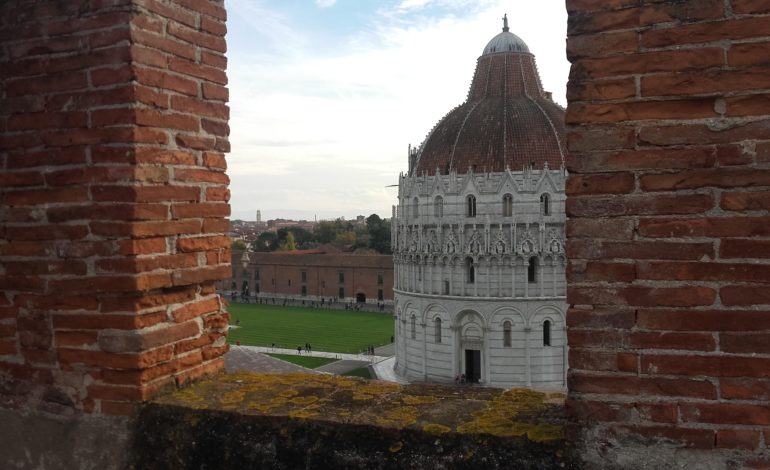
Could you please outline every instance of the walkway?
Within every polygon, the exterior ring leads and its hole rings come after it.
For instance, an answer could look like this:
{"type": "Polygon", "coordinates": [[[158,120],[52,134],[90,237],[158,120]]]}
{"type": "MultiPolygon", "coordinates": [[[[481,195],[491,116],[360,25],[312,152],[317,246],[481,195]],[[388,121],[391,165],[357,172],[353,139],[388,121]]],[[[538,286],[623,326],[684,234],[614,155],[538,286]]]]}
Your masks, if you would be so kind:
{"type": "Polygon", "coordinates": [[[309,369],[271,357],[266,353],[297,355],[297,349],[276,348],[257,346],[243,346],[231,345],[230,351],[225,355],[225,367],[228,372],[242,371],[259,372],[294,372],[325,373],[342,374],[361,367],[371,365],[377,379],[404,384],[409,382],[395,374],[393,367],[395,363],[394,350],[394,345],[390,344],[375,349],[375,355],[341,353],[320,351],[302,351],[301,355],[339,359],[316,369],[309,369]]]}

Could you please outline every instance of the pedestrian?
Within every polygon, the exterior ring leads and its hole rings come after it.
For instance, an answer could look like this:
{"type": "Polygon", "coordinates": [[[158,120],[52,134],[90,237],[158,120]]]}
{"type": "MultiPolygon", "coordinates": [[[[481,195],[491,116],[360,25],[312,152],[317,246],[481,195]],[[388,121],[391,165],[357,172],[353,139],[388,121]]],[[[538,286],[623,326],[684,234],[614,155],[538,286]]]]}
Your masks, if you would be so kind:
{"type": "Polygon", "coordinates": [[[312,351],[312,347],[311,347],[310,343],[308,343],[307,348],[308,348],[308,352],[312,351]]]}
{"type": "Polygon", "coordinates": [[[303,347],[299,346],[297,348],[297,352],[300,356],[301,354],[302,348],[303,347]]]}

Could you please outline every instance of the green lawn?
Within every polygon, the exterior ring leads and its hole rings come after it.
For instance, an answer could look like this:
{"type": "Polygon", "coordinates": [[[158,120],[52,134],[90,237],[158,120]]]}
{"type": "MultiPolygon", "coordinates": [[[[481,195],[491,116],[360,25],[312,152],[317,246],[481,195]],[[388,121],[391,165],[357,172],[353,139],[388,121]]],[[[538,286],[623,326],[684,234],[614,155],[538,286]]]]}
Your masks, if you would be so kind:
{"type": "Polygon", "coordinates": [[[310,356],[267,353],[267,355],[278,359],[311,369],[317,368],[329,363],[337,361],[337,359],[321,357],[316,357],[310,356]]]}
{"type": "Polygon", "coordinates": [[[313,350],[348,353],[358,353],[369,345],[378,346],[389,343],[394,332],[394,323],[392,315],[388,313],[374,313],[339,310],[315,309],[300,307],[289,307],[259,304],[244,304],[234,303],[229,306],[230,321],[233,326],[239,321],[239,327],[230,330],[228,340],[232,344],[239,340],[243,345],[270,346],[274,343],[276,347],[295,349],[309,342],[313,350]]]}

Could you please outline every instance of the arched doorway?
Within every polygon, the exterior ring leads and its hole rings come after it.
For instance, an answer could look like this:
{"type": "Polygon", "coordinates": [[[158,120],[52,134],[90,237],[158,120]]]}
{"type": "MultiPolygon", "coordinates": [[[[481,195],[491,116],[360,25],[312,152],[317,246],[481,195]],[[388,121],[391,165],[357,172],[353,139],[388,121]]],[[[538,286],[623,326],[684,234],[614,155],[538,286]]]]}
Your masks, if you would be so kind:
{"type": "Polygon", "coordinates": [[[357,293],[356,296],[356,302],[359,303],[365,303],[366,301],[366,297],[365,293],[357,293]]]}

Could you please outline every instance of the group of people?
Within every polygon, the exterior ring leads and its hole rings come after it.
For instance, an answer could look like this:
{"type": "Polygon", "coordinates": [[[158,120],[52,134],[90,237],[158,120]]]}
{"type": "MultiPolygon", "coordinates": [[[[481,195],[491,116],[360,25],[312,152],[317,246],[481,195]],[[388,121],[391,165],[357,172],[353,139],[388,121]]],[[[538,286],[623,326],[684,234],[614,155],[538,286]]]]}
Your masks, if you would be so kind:
{"type": "Polygon", "coordinates": [[[375,347],[371,345],[368,345],[366,349],[366,354],[371,355],[375,355],[375,347]]]}
{"type": "MultiPolygon", "coordinates": [[[[311,347],[310,343],[305,343],[304,348],[304,350],[308,355],[311,351],[311,347]]],[[[303,348],[300,344],[300,346],[297,346],[297,354],[301,354],[303,350],[303,348]]],[[[273,348],[275,347],[275,343],[273,343],[273,348]]]]}

